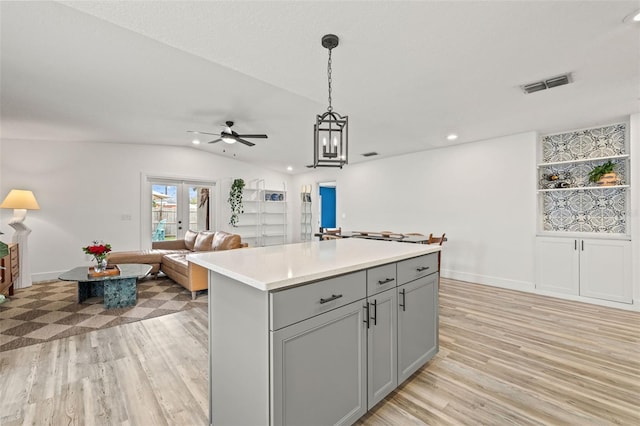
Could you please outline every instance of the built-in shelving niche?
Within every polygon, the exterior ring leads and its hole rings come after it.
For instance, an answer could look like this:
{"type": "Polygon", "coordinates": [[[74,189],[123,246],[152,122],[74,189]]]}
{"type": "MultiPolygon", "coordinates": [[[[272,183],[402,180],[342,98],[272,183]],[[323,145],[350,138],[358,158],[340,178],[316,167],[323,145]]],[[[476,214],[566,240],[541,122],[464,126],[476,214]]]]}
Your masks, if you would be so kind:
{"type": "Polygon", "coordinates": [[[541,231],[562,232],[584,232],[614,234],[627,234],[628,178],[629,163],[627,127],[625,123],[544,136],[541,139],[542,150],[541,157],[543,162],[538,165],[538,189],[541,205],[541,231]],[[588,175],[593,168],[610,160],[615,164],[615,170],[618,175],[618,180],[614,186],[599,186],[588,181],[588,175]],[[554,180],[549,179],[554,175],[554,180]]]}

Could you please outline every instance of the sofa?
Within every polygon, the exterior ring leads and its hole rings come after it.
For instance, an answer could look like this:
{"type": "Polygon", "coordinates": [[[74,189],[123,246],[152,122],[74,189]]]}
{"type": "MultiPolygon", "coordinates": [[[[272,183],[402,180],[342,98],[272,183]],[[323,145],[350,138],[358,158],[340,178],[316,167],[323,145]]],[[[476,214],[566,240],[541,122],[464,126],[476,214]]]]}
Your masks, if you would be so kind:
{"type": "Polygon", "coordinates": [[[192,293],[192,298],[196,299],[197,291],[208,289],[208,274],[206,269],[185,260],[187,255],[195,252],[218,251],[247,247],[247,243],[242,243],[240,235],[227,233],[222,231],[203,231],[197,232],[188,230],[183,240],[152,241],[152,248],[148,250],[114,252],[108,253],[107,260],[109,265],[133,263],[147,264],[152,267],[151,273],[157,276],[160,271],[184,287],[192,293]]]}

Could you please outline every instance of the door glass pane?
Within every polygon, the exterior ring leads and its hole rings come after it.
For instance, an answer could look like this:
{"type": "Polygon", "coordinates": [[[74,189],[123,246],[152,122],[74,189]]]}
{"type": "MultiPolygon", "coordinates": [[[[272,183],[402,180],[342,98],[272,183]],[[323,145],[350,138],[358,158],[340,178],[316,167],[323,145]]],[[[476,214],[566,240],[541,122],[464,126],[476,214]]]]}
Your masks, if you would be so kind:
{"type": "Polygon", "coordinates": [[[200,186],[189,186],[188,190],[189,206],[189,229],[197,231],[210,230],[211,228],[211,219],[210,215],[212,210],[211,206],[212,198],[210,195],[212,192],[210,187],[200,186]]]}
{"type": "Polygon", "coordinates": [[[178,185],[153,183],[152,186],[152,222],[151,237],[152,241],[175,240],[177,235],[177,199],[178,185]]]}

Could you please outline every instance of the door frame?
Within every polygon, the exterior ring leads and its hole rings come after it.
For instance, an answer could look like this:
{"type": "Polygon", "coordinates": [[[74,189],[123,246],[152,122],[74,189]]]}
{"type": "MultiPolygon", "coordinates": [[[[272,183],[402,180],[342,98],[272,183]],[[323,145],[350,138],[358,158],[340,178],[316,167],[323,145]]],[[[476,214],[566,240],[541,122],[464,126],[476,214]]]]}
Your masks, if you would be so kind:
{"type": "Polygon", "coordinates": [[[141,249],[151,249],[152,244],[149,232],[151,228],[152,197],[148,196],[151,192],[152,182],[159,181],[165,181],[177,185],[194,185],[211,187],[210,198],[213,202],[209,206],[211,222],[210,225],[211,229],[216,229],[218,212],[218,199],[217,182],[215,179],[198,177],[189,177],[157,173],[145,173],[141,173],[140,190],[140,245],[141,249]]]}

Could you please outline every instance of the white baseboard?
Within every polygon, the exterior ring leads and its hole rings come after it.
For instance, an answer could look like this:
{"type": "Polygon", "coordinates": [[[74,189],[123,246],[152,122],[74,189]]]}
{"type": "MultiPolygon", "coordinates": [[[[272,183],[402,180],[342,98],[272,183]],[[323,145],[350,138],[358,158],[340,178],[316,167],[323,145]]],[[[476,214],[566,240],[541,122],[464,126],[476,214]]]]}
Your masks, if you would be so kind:
{"type": "Polygon", "coordinates": [[[55,271],[39,273],[32,274],[32,282],[35,283],[53,281],[57,281],[59,276],[63,273],[67,271],[66,270],[63,270],[59,271],[55,271]]]}
{"type": "Polygon", "coordinates": [[[530,292],[535,289],[535,284],[531,282],[508,279],[465,272],[450,270],[442,270],[440,275],[444,278],[448,278],[463,281],[492,286],[503,288],[530,292]]]}
{"type": "Polygon", "coordinates": [[[630,304],[622,303],[567,294],[551,292],[534,288],[536,283],[508,279],[458,271],[448,270],[441,270],[441,276],[445,278],[508,289],[520,291],[567,300],[569,300],[631,311],[640,311],[640,305],[637,300],[630,304]]]}

